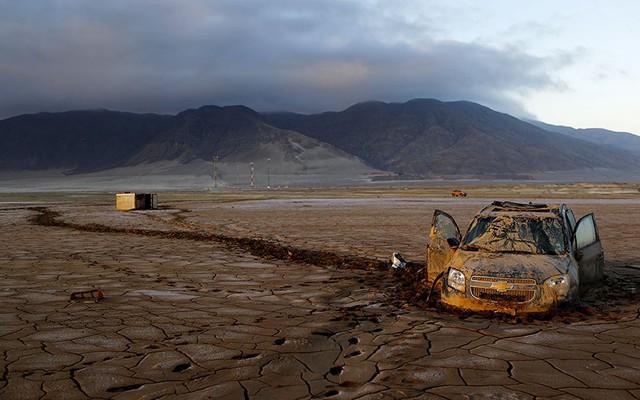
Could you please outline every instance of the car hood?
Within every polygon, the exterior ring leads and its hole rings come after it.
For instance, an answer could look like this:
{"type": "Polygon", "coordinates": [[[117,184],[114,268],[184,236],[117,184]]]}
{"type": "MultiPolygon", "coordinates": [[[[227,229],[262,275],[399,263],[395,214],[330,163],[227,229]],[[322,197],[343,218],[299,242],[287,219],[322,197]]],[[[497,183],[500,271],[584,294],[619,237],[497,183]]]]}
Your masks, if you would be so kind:
{"type": "Polygon", "coordinates": [[[479,276],[486,276],[524,279],[525,278],[534,279],[539,283],[552,276],[567,273],[571,264],[571,258],[567,255],[550,255],[528,254],[502,253],[493,253],[457,250],[448,266],[459,270],[469,277],[474,275],[479,276]]]}

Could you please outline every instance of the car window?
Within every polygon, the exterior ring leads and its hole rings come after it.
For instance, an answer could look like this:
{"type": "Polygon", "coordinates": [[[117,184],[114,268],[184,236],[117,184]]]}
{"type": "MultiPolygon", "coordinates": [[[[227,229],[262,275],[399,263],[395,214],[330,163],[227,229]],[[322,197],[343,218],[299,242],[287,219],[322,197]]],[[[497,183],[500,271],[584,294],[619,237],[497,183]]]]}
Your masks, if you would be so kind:
{"type": "Polygon", "coordinates": [[[575,232],[575,237],[577,249],[581,249],[590,245],[594,243],[598,240],[597,235],[593,214],[589,214],[581,219],[579,222],[575,232]]]}
{"type": "Polygon", "coordinates": [[[463,242],[463,250],[479,250],[493,252],[508,252],[542,254],[564,254],[566,250],[563,230],[561,221],[557,218],[545,218],[522,216],[500,215],[496,216],[486,216],[475,218],[463,242]]]}
{"type": "Polygon", "coordinates": [[[452,218],[447,214],[443,212],[436,212],[434,216],[433,227],[433,233],[440,238],[445,241],[450,238],[455,238],[460,239],[459,229],[452,218]]]}
{"type": "Polygon", "coordinates": [[[571,231],[573,231],[575,228],[576,224],[576,220],[573,211],[567,208],[566,213],[569,223],[571,231]]]}

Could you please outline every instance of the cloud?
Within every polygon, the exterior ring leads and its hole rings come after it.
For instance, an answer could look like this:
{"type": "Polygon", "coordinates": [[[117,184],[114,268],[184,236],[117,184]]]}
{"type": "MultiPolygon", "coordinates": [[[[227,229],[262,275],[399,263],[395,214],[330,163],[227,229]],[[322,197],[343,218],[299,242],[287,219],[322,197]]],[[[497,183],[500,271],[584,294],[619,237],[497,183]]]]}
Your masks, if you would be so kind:
{"type": "Polygon", "coordinates": [[[529,55],[522,49],[443,39],[441,17],[446,9],[424,6],[422,2],[398,4],[328,0],[320,2],[241,0],[216,1],[114,0],[106,2],[62,1],[17,2],[0,0],[0,118],[27,112],[88,108],[105,108],[143,112],[175,112],[205,104],[243,104],[258,110],[288,110],[302,112],[316,112],[340,109],[364,100],[403,101],[419,97],[476,101],[505,112],[525,113],[518,100],[530,92],[559,85],[547,71],[553,66],[571,62],[563,53],[544,57],[529,55]]]}

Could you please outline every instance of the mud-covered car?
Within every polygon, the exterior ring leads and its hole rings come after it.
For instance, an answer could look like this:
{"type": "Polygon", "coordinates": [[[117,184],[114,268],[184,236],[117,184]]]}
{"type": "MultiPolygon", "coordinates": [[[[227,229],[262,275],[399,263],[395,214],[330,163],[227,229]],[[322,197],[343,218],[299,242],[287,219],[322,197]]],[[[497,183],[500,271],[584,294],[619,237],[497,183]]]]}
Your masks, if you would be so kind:
{"type": "Polygon", "coordinates": [[[435,282],[438,276],[442,276],[441,297],[444,304],[460,309],[478,311],[489,311],[513,314],[528,312],[546,312],[561,305],[575,301],[582,290],[603,278],[604,254],[599,237],[594,214],[588,214],[577,222],[571,209],[566,204],[525,204],[510,202],[494,202],[484,208],[475,216],[463,238],[454,219],[444,211],[436,210],[433,217],[427,252],[427,273],[430,281],[435,282]]]}

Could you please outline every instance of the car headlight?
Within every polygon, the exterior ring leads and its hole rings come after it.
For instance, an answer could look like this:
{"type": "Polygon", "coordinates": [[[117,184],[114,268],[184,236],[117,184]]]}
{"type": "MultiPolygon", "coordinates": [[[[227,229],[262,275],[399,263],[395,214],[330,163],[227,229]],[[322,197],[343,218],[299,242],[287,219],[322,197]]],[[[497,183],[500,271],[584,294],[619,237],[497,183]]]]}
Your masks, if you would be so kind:
{"type": "Polygon", "coordinates": [[[562,297],[566,296],[569,292],[570,284],[570,280],[569,275],[565,274],[561,274],[563,275],[558,275],[551,277],[545,281],[545,285],[549,287],[555,292],[558,297],[562,297]]]}
{"type": "Polygon", "coordinates": [[[464,292],[465,290],[465,278],[464,274],[460,271],[450,267],[447,279],[447,284],[452,288],[459,291],[464,292]]]}

